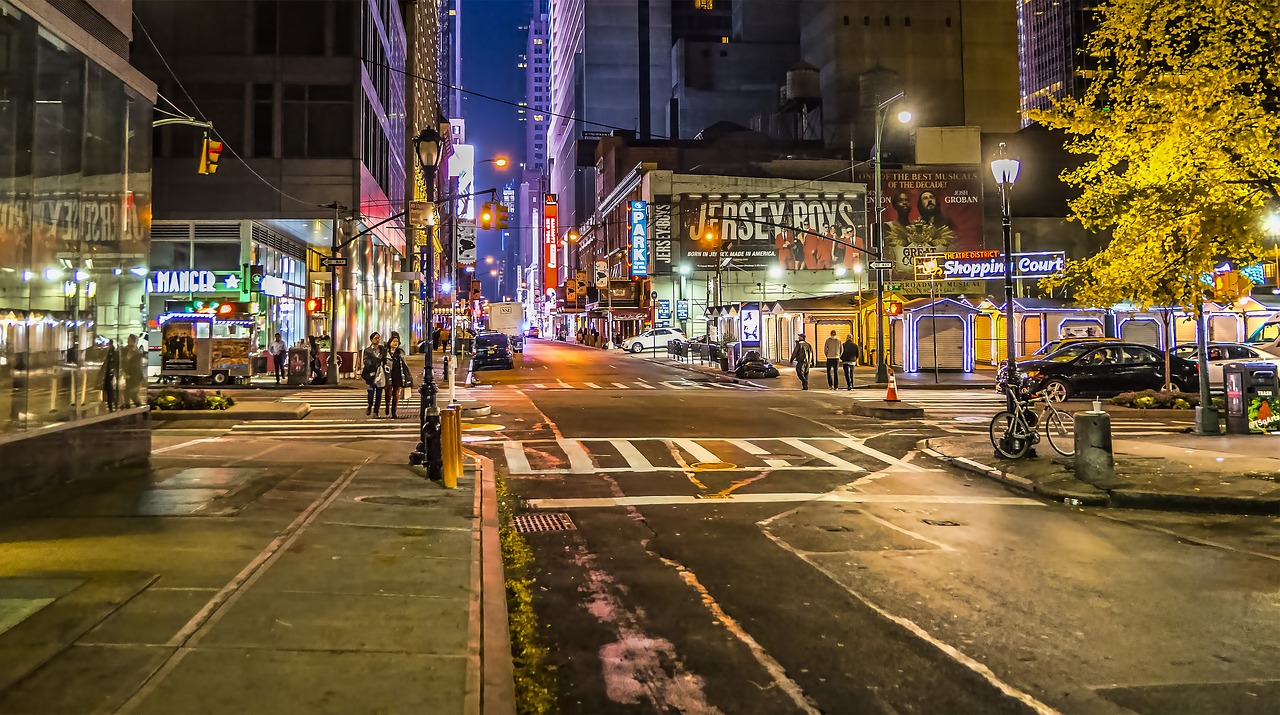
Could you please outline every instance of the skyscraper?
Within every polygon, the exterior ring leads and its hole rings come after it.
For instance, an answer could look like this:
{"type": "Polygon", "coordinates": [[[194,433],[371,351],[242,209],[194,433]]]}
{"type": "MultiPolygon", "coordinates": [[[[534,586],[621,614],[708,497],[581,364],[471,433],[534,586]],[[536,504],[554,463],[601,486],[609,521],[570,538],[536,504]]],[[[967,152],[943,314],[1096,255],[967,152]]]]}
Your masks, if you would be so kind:
{"type": "Polygon", "coordinates": [[[1054,99],[1081,96],[1087,81],[1088,59],[1084,52],[1084,41],[1092,26],[1092,17],[1097,0],[1023,0],[1018,3],[1020,107],[1022,126],[1030,123],[1028,116],[1031,111],[1049,108],[1054,99]]]}
{"type": "Polygon", "coordinates": [[[526,168],[543,174],[547,169],[547,137],[551,92],[550,75],[551,57],[550,34],[550,20],[546,13],[533,17],[528,29],[528,38],[523,62],[526,66],[526,83],[525,102],[527,106],[524,118],[526,125],[526,168]]]}

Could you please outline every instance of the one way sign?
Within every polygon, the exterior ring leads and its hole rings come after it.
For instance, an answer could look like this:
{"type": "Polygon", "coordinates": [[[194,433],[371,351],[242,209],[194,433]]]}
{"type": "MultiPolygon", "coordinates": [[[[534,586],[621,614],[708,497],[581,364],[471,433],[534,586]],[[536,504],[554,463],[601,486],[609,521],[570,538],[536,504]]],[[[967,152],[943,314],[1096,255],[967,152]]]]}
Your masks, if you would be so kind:
{"type": "Polygon", "coordinates": [[[343,257],[322,257],[320,261],[321,265],[327,267],[339,267],[347,265],[347,258],[343,257]]]}

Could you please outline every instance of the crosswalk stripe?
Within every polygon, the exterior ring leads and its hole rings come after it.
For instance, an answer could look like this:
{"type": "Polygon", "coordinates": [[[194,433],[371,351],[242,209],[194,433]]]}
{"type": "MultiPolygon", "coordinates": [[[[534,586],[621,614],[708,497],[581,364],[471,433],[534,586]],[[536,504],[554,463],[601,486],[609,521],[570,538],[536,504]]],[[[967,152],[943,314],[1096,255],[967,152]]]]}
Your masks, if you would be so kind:
{"type": "Polygon", "coordinates": [[[769,452],[763,448],[748,441],[735,439],[733,440],[728,440],[729,443],[750,454],[761,457],[767,466],[774,467],[780,467],[791,466],[787,460],[768,456],[769,452]]]}
{"type": "Polygon", "coordinates": [[[596,471],[588,453],[582,443],[575,440],[561,438],[557,440],[569,459],[571,471],[574,473],[590,473],[596,471]]]}
{"type": "Polygon", "coordinates": [[[623,383],[613,382],[615,383],[610,383],[612,384],[620,389],[630,389],[630,387],[623,383]]]}
{"type": "Polygon", "coordinates": [[[677,439],[672,442],[688,453],[698,462],[717,462],[721,461],[716,455],[692,440],[688,439],[677,439]]]}
{"type": "Polygon", "coordinates": [[[519,442],[507,442],[503,444],[504,454],[510,472],[522,474],[533,471],[522,446],[519,442]]]}
{"type": "Polygon", "coordinates": [[[654,466],[644,456],[630,441],[624,440],[610,440],[610,442],[631,468],[639,470],[653,470],[654,466]]]}
{"type": "Polygon", "coordinates": [[[854,439],[848,438],[839,438],[834,441],[851,449],[865,454],[888,464],[912,471],[925,471],[925,469],[916,465],[905,462],[868,446],[864,443],[854,439]]]}
{"type": "Polygon", "coordinates": [[[656,390],[658,388],[643,381],[639,381],[637,384],[641,387],[645,389],[656,390]]]}
{"type": "Polygon", "coordinates": [[[794,438],[790,438],[781,440],[786,444],[797,449],[820,459],[831,465],[852,471],[864,471],[862,468],[833,455],[827,453],[813,445],[794,438]]]}
{"type": "Polygon", "coordinates": [[[602,387],[594,383],[590,382],[586,382],[585,385],[593,389],[603,389],[602,387]]]}
{"type": "Polygon", "coordinates": [[[661,384],[666,385],[674,389],[688,389],[688,386],[684,385],[680,385],[675,383],[671,381],[661,381],[660,385],[661,384]]]}

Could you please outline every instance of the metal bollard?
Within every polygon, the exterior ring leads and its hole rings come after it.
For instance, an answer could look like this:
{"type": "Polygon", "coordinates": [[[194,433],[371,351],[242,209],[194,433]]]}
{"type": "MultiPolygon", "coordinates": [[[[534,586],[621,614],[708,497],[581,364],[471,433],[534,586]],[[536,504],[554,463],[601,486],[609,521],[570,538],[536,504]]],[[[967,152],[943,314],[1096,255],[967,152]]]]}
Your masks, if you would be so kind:
{"type": "Polygon", "coordinates": [[[458,479],[462,472],[461,437],[461,418],[459,409],[457,405],[450,405],[441,411],[441,433],[443,464],[443,483],[445,488],[456,488],[458,479]]]}
{"type": "Polygon", "coordinates": [[[1104,489],[1113,485],[1115,480],[1110,416],[1100,408],[1099,402],[1095,400],[1094,409],[1086,412],[1077,412],[1074,416],[1074,446],[1075,450],[1074,473],[1078,480],[1104,489]]]}

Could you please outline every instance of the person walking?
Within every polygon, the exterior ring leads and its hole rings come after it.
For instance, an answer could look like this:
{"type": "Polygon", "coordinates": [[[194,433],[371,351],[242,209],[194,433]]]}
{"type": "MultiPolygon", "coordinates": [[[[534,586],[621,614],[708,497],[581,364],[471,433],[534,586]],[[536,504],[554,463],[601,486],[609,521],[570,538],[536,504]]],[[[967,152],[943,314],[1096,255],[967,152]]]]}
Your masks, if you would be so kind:
{"type": "Polygon", "coordinates": [[[798,335],[790,360],[795,366],[796,373],[802,384],[802,390],[808,390],[809,373],[815,358],[814,348],[805,340],[805,335],[802,333],[798,335]]]}
{"type": "Polygon", "coordinates": [[[276,332],[273,341],[269,344],[267,349],[272,358],[276,384],[280,384],[281,380],[284,375],[284,365],[286,354],[286,346],[282,338],[281,334],[276,332]]]}
{"type": "Polygon", "coordinates": [[[120,357],[119,352],[113,340],[107,338],[102,370],[103,380],[103,398],[108,411],[115,411],[117,407],[117,385],[120,357]]]}
{"type": "Polygon", "coordinates": [[[829,337],[824,343],[824,354],[827,380],[829,389],[839,389],[839,368],[842,349],[841,341],[838,339],[836,331],[832,330],[829,337]]]}
{"type": "Polygon", "coordinates": [[[384,390],[386,386],[386,350],[381,344],[381,334],[375,331],[370,336],[370,343],[362,352],[362,371],[361,375],[367,386],[367,404],[366,415],[377,418],[381,405],[384,390]]]}
{"type": "Polygon", "coordinates": [[[840,357],[847,390],[852,390],[854,383],[854,372],[856,363],[860,356],[861,352],[860,348],[854,341],[852,335],[848,335],[842,345],[840,357]]]}
{"type": "Polygon", "coordinates": [[[405,360],[405,354],[401,347],[400,337],[393,333],[387,344],[386,360],[387,380],[386,394],[387,414],[393,419],[399,419],[397,411],[403,390],[413,387],[410,370],[405,360]]]}
{"type": "Polygon", "coordinates": [[[122,402],[124,406],[141,406],[142,402],[140,398],[141,387],[145,380],[145,368],[146,352],[139,347],[137,335],[130,334],[127,339],[127,343],[121,354],[122,370],[125,382],[125,394],[122,402]]]}

